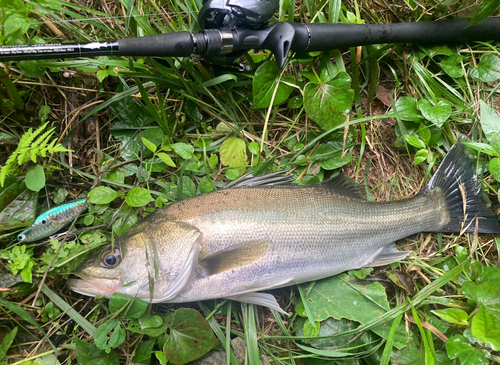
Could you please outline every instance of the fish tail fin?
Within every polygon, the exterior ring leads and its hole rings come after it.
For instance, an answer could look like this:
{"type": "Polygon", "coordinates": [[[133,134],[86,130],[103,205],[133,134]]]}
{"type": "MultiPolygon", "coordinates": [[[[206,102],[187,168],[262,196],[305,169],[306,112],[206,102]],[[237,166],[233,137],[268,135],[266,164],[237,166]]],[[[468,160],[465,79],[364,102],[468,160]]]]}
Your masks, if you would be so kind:
{"type": "Polygon", "coordinates": [[[446,204],[443,204],[443,219],[439,228],[435,231],[446,232],[473,232],[477,229],[478,233],[500,233],[497,215],[483,203],[479,195],[481,188],[480,182],[475,172],[474,161],[462,142],[466,139],[462,137],[453,145],[427,186],[424,192],[429,193],[440,189],[446,204]]]}

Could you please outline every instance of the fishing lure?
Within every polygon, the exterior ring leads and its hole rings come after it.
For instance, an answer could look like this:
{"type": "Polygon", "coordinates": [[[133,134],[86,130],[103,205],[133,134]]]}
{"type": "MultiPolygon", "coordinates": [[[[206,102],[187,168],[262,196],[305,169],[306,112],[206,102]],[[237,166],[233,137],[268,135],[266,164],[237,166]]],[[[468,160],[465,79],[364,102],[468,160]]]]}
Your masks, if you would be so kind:
{"type": "Polygon", "coordinates": [[[45,238],[51,235],[70,223],[80,214],[87,209],[88,203],[86,199],[79,200],[55,207],[40,215],[31,226],[20,233],[17,237],[19,242],[31,242],[45,238]]]}

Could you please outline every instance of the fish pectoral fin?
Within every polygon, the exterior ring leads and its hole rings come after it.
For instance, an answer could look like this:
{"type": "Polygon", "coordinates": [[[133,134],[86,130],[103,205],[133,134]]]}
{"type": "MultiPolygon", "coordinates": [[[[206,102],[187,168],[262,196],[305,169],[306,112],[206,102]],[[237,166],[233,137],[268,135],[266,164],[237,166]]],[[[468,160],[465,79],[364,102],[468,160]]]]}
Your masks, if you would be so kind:
{"type": "Polygon", "coordinates": [[[410,253],[406,251],[399,251],[394,243],[381,249],[371,262],[364,266],[367,267],[373,267],[387,265],[402,260],[410,253]]]}
{"type": "Polygon", "coordinates": [[[274,310],[284,314],[288,316],[289,314],[281,308],[273,295],[265,293],[248,293],[229,297],[226,298],[228,299],[250,304],[254,304],[267,307],[274,310]]]}
{"type": "Polygon", "coordinates": [[[270,242],[263,240],[258,240],[256,241],[244,242],[217,252],[202,259],[198,263],[208,276],[228,271],[252,263],[265,256],[269,250],[270,246],[270,242]]]}

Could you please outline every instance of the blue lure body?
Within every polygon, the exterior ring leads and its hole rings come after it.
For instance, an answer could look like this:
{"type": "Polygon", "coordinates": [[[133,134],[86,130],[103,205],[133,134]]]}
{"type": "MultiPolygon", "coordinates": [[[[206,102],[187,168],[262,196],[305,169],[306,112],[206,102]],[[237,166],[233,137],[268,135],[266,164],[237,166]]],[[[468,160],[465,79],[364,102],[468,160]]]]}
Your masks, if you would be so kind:
{"type": "Polygon", "coordinates": [[[55,233],[65,226],[70,223],[80,214],[87,209],[88,205],[86,198],[55,207],[40,215],[31,226],[20,233],[17,237],[19,242],[33,242],[47,237],[55,233]]]}

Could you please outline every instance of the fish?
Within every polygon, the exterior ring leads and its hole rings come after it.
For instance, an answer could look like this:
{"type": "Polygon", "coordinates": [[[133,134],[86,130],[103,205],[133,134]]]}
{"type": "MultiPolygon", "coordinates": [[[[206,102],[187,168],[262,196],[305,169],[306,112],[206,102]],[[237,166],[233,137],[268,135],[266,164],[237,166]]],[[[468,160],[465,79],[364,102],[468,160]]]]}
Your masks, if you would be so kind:
{"type": "Polygon", "coordinates": [[[88,205],[87,199],[81,199],[69,203],[57,206],[49,210],[38,216],[32,225],[20,233],[17,237],[18,242],[22,242],[27,243],[43,239],[52,235],[70,223],[83,212],[87,209],[88,205]]]}
{"type": "Polygon", "coordinates": [[[67,280],[67,286],[75,292],[90,296],[101,295],[108,297],[117,292],[155,303],[181,303],[220,298],[225,298],[264,306],[283,312],[273,295],[261,291],[322,279],[350,270],[385,265],[402,260],[410,253],[398,250],[395,241],[420,232],[456,232],[499,233],[498,216],[480,200],[480,181],[475,173],[473,161],[461,139],[452,146],[426,187],[414,197],[390,202],[369,202],[356,182],[341,174],[329,180],[315,185],[267,184],[267,178],[246,178],[243,183],[186,199],[153,212],[109,246],[87,258],[74,272],[75,278],[67,280]]]}

